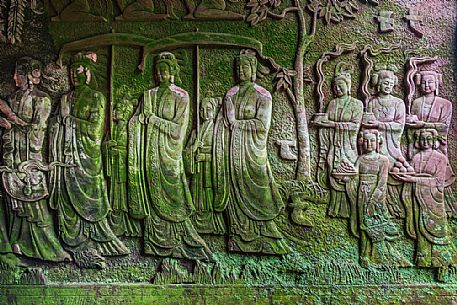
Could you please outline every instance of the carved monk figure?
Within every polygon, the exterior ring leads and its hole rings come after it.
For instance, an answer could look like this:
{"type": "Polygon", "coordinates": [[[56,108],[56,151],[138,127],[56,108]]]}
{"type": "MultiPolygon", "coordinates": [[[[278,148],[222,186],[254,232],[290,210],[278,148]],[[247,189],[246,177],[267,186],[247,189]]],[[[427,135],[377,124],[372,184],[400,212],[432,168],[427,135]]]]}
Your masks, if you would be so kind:
{"type": "Polygon", "coordinates": [[[357,161],[357,136],[361,123],[363,111],[363,105],[361,101],[350,96],[351,84],[351,70],[342,63],[336,66],[333,88],[336,98],[330,101],[327,107],[326,117],[314,123],[320,128],[319,134],[320,146],[318,176],[319,183],[324,187],[330,187],[330,201],[328,209],[328,216],[337,217],[349,218],[350,214],[350,205],[345,188],[345,183],[339,178],[332,174],[336,172],[354,172],[353,164],[357,161]]]}
{"type": "Polygon", "coordinates": [[[223,209],[214,205],[213,177],[212,172],[212,160],[213,140],[215,116],[219,103],[217,98],[204,98],[200,108],[200,114],[202,122],[198,132],[194,132],[191,137],[193,154],[191,154],[195,157],[191,182],[191,189],[196,211],[192,218],[196,228],[199,233],[216,234],[225,234],[226,231],[223,217],[223,209]]]}
{"type": "Polygon", "coordinates": [[[83,267],[105,267],[103,256],[127,255],[129,251],[125,246],[114,234],[108,224],[107,217],[110,210],[103,170],[101,147],[104,131],[106,100],[102,93],[94,90],[89,86],[95,66],[96,58],[96,53],[79,53],[74,58],[70,69],[71,82],[75,89],[62,97],[57,119],[58,123],[53,126],[50,151],[51,160],[65,163],[69,166],[56,171],[51,177],[53,183],[52,206],[58,209],[60,236],[64,243],[65,248],[73,253],[76,263],[83,267]]]}
{"type": "Polygon", "coordinates": [[[109,224],[114,233],[118,236],[141,236],[141,228],[138,220],[134,219],[129,215],[127,191],[127,170],[128,124],[128,120],[132,114],[133,110],[133,104],[127,99],[123,99],[116,104],[113,114],[113,122],[112,126],[111,139],[107,144],[107,173],[110,178],[109,193],[109,197],[112,210],[109,215],[109,224]]]}
{"type": "Polygon", "coordinates": [[[155,73],[159,86],[145,92],[134,115],[129,122],[129,182],[129,199],[133,214],[137,217],[144,217],[145,230],[144,235],[144,253],[166,257],[184,258],[196,260],[208,260],[212,255],[205,242],[198,234],[191,221],[191,216],[195,211],[185,174],[182,155],[183,151],[183,144],[188,123],[190,106],[188,93],[173,83],[179,76],[179,66],[174,55],[168,52],[163,52],[156,57],[155,64],[155,73]]]}
{"type": "MultiPolygon", "coordinates": [[[[372,82],[376,89],[378,95],[369,101],[367,108],[367,113],[373,113],[376,121],[366,124],[373,128],[378,128],[384,141],[380,149],[380,153],[389,158],[389,171],[407,172],[412,170],[402,154],[400,143],[402,134],[404,129],[406,115],[404,102],[391,94],[398,80],[393,71],[384,68],[372,74],[372,82]]],[[[390,214],[397,217],[404,217],[404,209],[401,200],[401,193],[402,183],[389,176],[387,191],[387,202],[390,214]]]]}
{"type": "MultiPolygon", "coordinates": [[[[17,62],[14,77],[15,83],[18,89],[9,99],[9,106],[16,115],[10,129],[6,129],[3,134],[3,160],[5,168],[2,178],[8,204],[9,235],[14,253],[29,257],[52,261],[71,261],[70,255],[64,251],[55,233],[53,220],[49,210],[47,198],[48,192],[46,176],[42,169],[47,166],[43,163],[43,143],[47,128],[47,121],[51,111],[51,101],[49,96],[37,88],[41,80],[41,62],[25,56],[17,62]]],[[[8,116],[11,121],[12,116],[8,116]]]]}
{"type": "Polygon", "coordinates": [[[401,234],[390,217],[386,203],[387,184],[389,168],[389,158],[379,153],[382,141],[382,132],[375,130],[365,130],[360,134],[360,138],[363,154],[359,156],[354,166],[359,173],[348,184],[348,194],[356,209],[351,210],[351,225],[359,227],[352,230],[360,232],[360,264],[365,267],[378,265],[407,266],[411,265],[397,252],[390,242],[401,234]]]}
{"type": "Polygon", "coordinates": [[[214,155],[216,168],[214,172],[215,200],[215,205],[221,208],[227,205],[227,212],[229,223],[229,251],[253,252],[271,254],[284,254],[288,249],[283,236],[279,231],[275,223],[275,219],[284,207],[282,200],[272,174],[267,154],[267,140],[271,122],[272,110],[272,97],[268,91],[255,83],[256,79],[257,61],[255,52],[250,50],[242,50],[237,61],[239,84],[228,91],[225,96],[216,124],[214,155]]]}
{"type": "Polygon", "coordinates": [[[447,273],[448,267],[457,263],[457,252],[453,243],[446,208],[444,194],[445,183],[449,178],[449,173],[446,169],[448,162],[447,157],[439,151],[439,133],[434,129],[420,129],[415,132],[416,140],[415,144],[418,151],[410,162],[416,172],[415,176],[400,176],[396,178],[407,182],[404,189],[403,197],[408,210],[406,227],[410,236],[416,239],[416,264],[421,267],[431,267],[438,268],[438,279],[442,281],[447,273]]]}

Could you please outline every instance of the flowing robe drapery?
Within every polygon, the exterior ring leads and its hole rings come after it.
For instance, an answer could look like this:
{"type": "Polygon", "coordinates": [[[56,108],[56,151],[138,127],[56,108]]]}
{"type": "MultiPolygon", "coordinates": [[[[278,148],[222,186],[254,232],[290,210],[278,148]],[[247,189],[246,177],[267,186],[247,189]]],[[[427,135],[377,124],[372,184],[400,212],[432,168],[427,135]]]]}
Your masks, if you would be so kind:
{"type": "Polygon", "coordinates": [[[15,252],[29,257],[52,261],[71,261],[70,255],[64,251],[56,235],[53,221],[49,210],[47,198],[48,194],[47,181],[45,173],[39,169],[27,171],[27,174],[19,173],[19,168],[23,165],[33,162],[38,166],[44,166],[42,149],[47,127],[47,121],[51,111],[51,101],[48,95],[35,89],[24,91],[19,90],[8,100],[12,111],[30,126],[22,127],[15,125],[10,129],[3,132],[3,163],[13,172],[4,172],[2,178],[8,204],[9,233],[10,241],[15,252]]]}
{"type": "Polygon", "coordinates": [[[287,251],[287,247],[282,240],[283,236],[278,230],[274,221],[284,206],[272,174],[267,154],[267,139],[271,123],[272,99],[269,92],[256,84],[251,84],[246,87],[237,86],[229,90],[226,95],[216,123],[215,134],[214,154],[215,208],[219,212],[227,208],[231,241],[229,245],[230,250],[246,252],[255,252],[275,254],[281,254],[287,251]],[[234,116],[234,122],[230,123],[228,118],[234,116]]]}
{"type": "Polygon", "coordinates": [[[174,85],[162,90],[158,87],[144,92],[143,98],[129,124],[129,197],[132,214],[145,219],[144,245],[145,253],[161,256],[183,257],[188,259],[205,260],[209,259],[211,254],[205,242],[197,233],[190,219],[195,210],[185,175],[182,154],[185,135],[189,118],[189,97],[186,91],[174,85]]]}
{"type": "MultiPolygon", "coordinates": [[[[405,160],[401,150],[401,138],[404,129],[406,116],[404,103],[401,99],[391,96],[385,100],[377,96],[368,102],[367,111],[373,113],[380,124],[378,129],[381,134],[383,141],[382,145],[380,147],[380,153],[389,158],[389,171],[394,167],[394,163],[400,160],[405,160]]],[[[387,207],[389,208],[389,212],[392,216],[401,217],[405,216],[404,208],[401,200],[402,182],[389,176],[387,191],[387,207]]]]}
{"type": "Polygon", "coordinates": [[[129,123],[124,120],[118,120],[113,124],[111,137],[116,143],[112,146],[106,148],[108,154],[107,159],[107,173],[110,178],[109,191],[109,200],[111,204],[111,211],[108,218],[111,229],[118,236],[141,236],[141,228],[138,220],[131,217],[130,218],[128,206],[127,183],[128,179],[127,168],[128,156],[127,158],[128,135],[127,124],[129,123]]]}
{"type": "Polygon", "coordinates": [[[443,267],[457,264],[457,252],[451,238],[451,229],[449,225],[444,196],[445,181],[449,178],[446,169],[448,162],[447,158],[440,151],[434,150],[430,153],[421,151],[414,156],[411,162],[411,166],[413,166],[417,175],[415,183],[411,183],[405,184],[403,197],[405,204],[412,213],[408,213],[406,228],[410,236],[417,239],[416,252],[416,265],[423,267],[443,267]]]}
{"type": "Polygon", "coordinates": [[[53,187],[51,196],[53,208],[58,209],[58,214],[60,235],[67,250],[74,252],[82,252],[94,249],[101,255],[105,256],[124,255],[130,252],[125,246],[114,234],[108,224],[107,218],[110,208],[105,180],[103,171],[101,145],[103,139],[106,99],[101,93],[86,87],[61,97],[60,113],[69,112],[68,116],[58,118],[53,127],[50,151],[51,161],[58,161],[69,165],[69,167],[59,168],[51,175],[51,179],[53,187]]]}
{"type": "Polygon", "coordinates": [[[194,133],[193,144],[203,143],[203,147],[198,148],[197,154],[204,157],[202,161],[192,161],[196,162],[195,171],[192,175],[191,184],[192,195],[196,211],[192,218],[194,224],[199,233],[210,234],[225,234],[226,230],[222,211],[215,211],[214,206],[214,199],[212,166],[213,137],[215,124],[213,119],[207,119],[201,124],[199,134],[194,133]]]}
{"type": "Polygon", "coordinates": [[[352,232],[359,232],[360,242],[360,262],[363,266],[376,265],[410,266],[410,263],[402,257],[398,251],[394,248],[390,241],[401,234],[390,217],[386,203],[386,197],[389,166],[389,159],[385,156],[377,153],[372,156],[362,155],[356,161],[355,167],[358,171],[358,175],[350,179],[347,187],[349,198],[358,209],[351,210],[351,224],[352,232]]]}
{"type": "Polygon", "coordinates": [[[357,137],[361,122],[363,113],[363,105],[361,101],[349,96],[347,96],[331,100],[327,108],[328,119],[336,124],[334,128],[321,128],[319,132],[319,145],[320,143],[318,174],[317,178],[320,185],[326,188],[330,185],[330,200],[328,210],[328,215],[332,217],[338,217],[349,218],[351,210],[350,202],[346,194],[346,184],[332,176],[332,172],[340,167],[342,161],[352,165],[356,162],[358,154],[357,151],[357,137]]]}

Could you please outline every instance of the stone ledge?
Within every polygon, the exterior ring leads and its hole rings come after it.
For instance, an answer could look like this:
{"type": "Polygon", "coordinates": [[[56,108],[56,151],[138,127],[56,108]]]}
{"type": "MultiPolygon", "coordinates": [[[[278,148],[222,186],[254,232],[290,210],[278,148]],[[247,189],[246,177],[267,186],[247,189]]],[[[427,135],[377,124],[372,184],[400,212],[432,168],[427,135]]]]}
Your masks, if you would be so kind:
{"type": "Polygon", "coordinates": [[[111,285],[91,284],[83,285],[64,285],[30,286],[20,285],[0,286],[0,304],[17,305],[58,305],[70,304],[74,305],[99,304],[122,305],[154,304],[167,305],[211,305],[215,304],[234,305],[255,304],[268,305],[299,304],[346,304],[350,305],[359,304],[424,304],[457,305],[457,285],[411,285],[407,286],[395,285],[366,285],[362,286],[352,285],[320,285],[301,287],[248,287],[239,285],[225,286],[181,285],[166,285],[162,286],[142,284],[115,284],[111,285]]]}

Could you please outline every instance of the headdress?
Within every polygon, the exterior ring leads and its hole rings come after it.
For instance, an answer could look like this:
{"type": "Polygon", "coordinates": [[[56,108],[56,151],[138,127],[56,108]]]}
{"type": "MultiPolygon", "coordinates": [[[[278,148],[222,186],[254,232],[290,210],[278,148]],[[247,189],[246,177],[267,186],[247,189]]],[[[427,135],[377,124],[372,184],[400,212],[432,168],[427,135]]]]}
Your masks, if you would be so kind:
{"type": "Polygon", "coordinates": [[[95,68],[95,64],[97,61],[97,54],[93,52],[80,52],[76,54],[75,54],[72,59],[72,67],[78,66],[80,65],[84,67],[89,70],[93,71],[95,68]]]}
{"type": "Polygon", "coordinates": [[[350,91],[351,85],[351,75],[353,72],[353,66],[349,64],[343,63],[345,62],[341,62],[336,65],[335,70],[335,76],[334,81],[341,80],[345,81],[350,91]]]}
{"type": "Polygon", "coordinates": [[[28,76],[28,81],[32,84],[39,84],[41,80],[42,68],[42,63],[39,61],[30,57],[23,57],[16,61],[16,73],[17,73],[28,76]]]}
{"type": "Polygon", "coordinates": [[[395,74],[398,70],[396,66],[394,65],[389,65],[389,66],[381,64],[382,65],[376,65],[375,70],[371,77],[371,84],[374,86],[378,86],[381,80],[388,78],[393,79],[394,79],[395,86],[398,82],[398,78],[395,74]]]}
{"type": "Polygon", "coordinates": [[[172,75],[171,82],[173,83],[177,82],[178,83],[180,82],[179,71],[180,73],[180,68],[176,58],[174,54],[170,52],[162,52],[156,56],[155,61],[155,69],[160,64],[164,64],[169,65],[171,77],[172,75]]]}

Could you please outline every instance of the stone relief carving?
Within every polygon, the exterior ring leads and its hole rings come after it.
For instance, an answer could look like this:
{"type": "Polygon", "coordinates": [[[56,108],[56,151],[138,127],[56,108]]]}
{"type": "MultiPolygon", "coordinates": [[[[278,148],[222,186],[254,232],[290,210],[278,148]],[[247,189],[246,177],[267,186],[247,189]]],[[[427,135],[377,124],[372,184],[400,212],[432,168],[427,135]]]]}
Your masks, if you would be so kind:
{"type": "Polygon", "coordinates": [[[110,177],[109,190],[109,199],[112,210],[109,215],[109,223],[114,233],[118,236],[141,236],[141,229],[139,220],[130,217],[129,210],[128,187],[128,171],[127,167],[128,159],[128,122],[133,113],[134,106],[132,101],[125,97],[116,104],[113,113],[113,124],[111,127],[111,139],[105,144],[106,162],[106,166],[107,176],[110,177]]]}
{"type": "Polygon", "coordinates": [[[352,205],[357,208],[351,211],[351,222],[357,223],[360,241],[360,264],[365,267],[372,266],[392,265],[396,266],[407,267],[411,265],[408,261],[404,259],[391,242],[400,236],[400,231],[396,226],[389,213],[386,202],[388,184],[389,162],[389,158],[380,153],[380,147],[382,147],[382,133],[375,129],[364,129],[360,132],[359,141],[362,147],[362,153],[357,159],[354,166],[358,174],[351,179],[350,175],[347,189],[352,205]]]}
{"type": "MultiPolygon", "coordinates": [[[[383,269],[416,266],[437,269],[437,279],[444,282],[457,261],[445,191],[455,181],[448,157],[448,145],[452,114],[452,103],[438,94],[443,77],[437,69],[421,69],[422,64],[433,59],[411,57],[406,77],[409,93],[405,104],[398,89],[402,71],[380,59],[376,65],[366,58],[379,53],[388,56],[395,47],[376,49],[366,45],[360,54],[364,67],[361,86],[354,69],[360,62],[338,58],[357,49],[356,43],[338,45],[334,51],[324,53],[316,64],[318,109],[311,122],[316,128],[318,140],[316,184],[312,178],[311,153],[303,92],[305,77],[303,59],[307,43],[313,39],[319,17],[326,23],[338,23],[355,16],[357,6],[354,1],[310,1],[306,7],[312,14],[310,29],[304,22],[298,29],[298,54],[293,69],[280,66],[262,52],[262,45],[256,41],[215,33],[198,32],[173,35],[162,39],[148,39],[123,33],[106,34],[98,45],[130,44],[143,48],[141,69],[148,73],[147,55],[155,54],[152,70],[157,87],[147,87],[138,101],[129,97],[113,100],[91,86],[96,69],[97,55],[90,52],[77,53],[70,66],[71,89],[61,99],[55,116],[51,115],[52,98],[37,88],[40,84],[53,94],[63,87],[62,69],[56,79],[43,74],[41,65],[30,58],[19,62],[14,77],[19,90],[5,102],[0,100],[3,158],[1,166],[5,204],[0,209],[0,246],[0,251],[48,261],[74,261],[80,268],[106,267],[106,256],[123,256],[132,252],[125,236],[141,239],[141,254],[160,258],[159,272],[153,278],[153,283],[178,283],[216,276],[219,267],[212,269],[202,262],[215,262],[218,255],[203,235],[228,236],[227,251],[232,252],[284,256],[291,251],[291,234],[284,231],[284,223],[311,231],[321,225],[312,218],[317,203],[327,203],[327,216],[348,219],[350,232],[359,241],[359,266],[381,273],[383,269]],[[241,50],[235,62],[236,85],[230,89],[230,80],[223,79],[224,91],[200,101],[199,94],[191,91],[188,81],[181,85],[181,68],[173,52],[182,47],[196,53],[199,45],[236,47],[241,50]],[[274,107],[281,93],[291,103],[297,139],[271,140],[274,107]],[[266,148],[279,146],[279,161],[296,165],[293,183],[275,177],[270,163],[274,154],[266,148]],[[326,103],[324,64],[337,59],[332,85],[333,99],[326,103]],[[408,258],[397,247],[397,240],[411,238],[416,242],[416,256],[408,258]],[[268,75],[274,81],[258,81],[261,61],[269,66],[268,75]],[[354,83],[359,85],[362,100],[357,99],[354,83]],[[185,165],[186,153],[190,155],[189,171],[185,165]],[[194,261],[191,273],[185,260],[194,261]],[[47,158],[46,140],[51,144],[47,158]]],[[[153,21],[177,18],[171,1],[158,5],[150,1],[117,1],[121,14],[116,21],[153,21]],[[166,13],[157,13],[156,7],[165,8],[166,13]]],[[[290,12],[303,23],[303,3],[296,1],[279,13],[281,2],[248,1],[246,22],[253,27],[267,18],[282,19],[290,12]]],[[[226,10],[226,1],[202,1],[197,4],[190,0],[183,2],[188,14],[180,22],[193,19],[242,21],[244,16],[226,10]]],[[[91,1],[53,1],[60,21],[107,21],[114,13],[97,13],[91,1]]],[[[393,30],[392,11],[380,11],[378,18],[381,33],[393,30]]],[[[67,44],[66,53],[88,49],[98,37],[67,44]]],[[[24,283],[30,274],[39,279],[44,273],[37,269],[24,272],[24,283]]],[[[243,272],[256,274],[255,268],[247,263],[243,272]]],[[[422,19],[409,15],[411,28],[422,19]]],[[[48,66],[55,73],[60,67],[48,66]]]]}
{"type": "Polygon", "coordinates": [[[154,73],[159,86],[144,92],[143,97],[135,113],[129,122],[129,172],[128,177],[129,197],[134,216],[144,218],[144,250],[146,254],[168,257],[186,258],[197,260],[210,260],[211,252],[205,242],[199,235],[191,221],[191,217],[195,209],[185,174],[182,156],[185,134],[189,118],[190,105],[188,92],[174,84],[179,81],[179,66],[174,55],[168,52],[158,54],[156,59],[154,73]]]}
{"type": "Polygon", "coordinates": [[[380,33],[386,33],[394,31],[394,20],[393,16],[394,12],[390,11],[386,11],[382,10],[381,12],[380,10],[377,16],[375,16],[375,20],[378,22],[379,30],[380,33]]]}
{"type": "Polygon", "coordinates": [[[236,64],[239,84],[226,92],[216,123],[215,139],[215,156],[216,170],[215,174],[216,192],[216,205],[227,208],[229,223],[229,250],[233,251],[266,253],[271,254],[284,254],[287,250],[283,236],[276,226],[274,220],[279,214],[284,205],[277,186],[272,175],[267,153],[266,144],[271,123],[272,99],[270,92],[256,84],[257,61],[255,52],[251,50],[242,50],[236,64]]]}
{"type": "Polygon", "coordinates": [[[66,250],[72,252],[76,263],[83,267],[106,267],[103,256],[124,255],[131,251],[115,236],[110,227],[107,219],[110,208],[105,180],[103,176],[102,148],[102,141],[104,129],[106,100],[102,93],[94,90],[89,87],[95,68],[98,56],[94,53],[79,53],[74,56],[70,69],[70,76],[73,87],[72,91],[62,97],[55,122],[51,128],[50,161],[66,163],[67,167],[59,168],[51,174],[52,190],[50,196],[51,207],[58,210],[58,224],[60,236],[66,250]]]}
{"type": "Polygon", "coordinates": [[[410,29],[418,38],[422,38],[424,34],[423,31],[424,22],[424,18],[419,13],[419,9],[417,8],[410,8],[408,11],[408,16],[407,14],[404,18],[408,23],[410,29]]]}
{"type": "Polygon", "coordinates": [[[333,87],[335,98],[330,101],[324,114],[315,118],[314,123],[319,129],[319,158],[318,179],[322,186],[330,186],[330,201],[328,211],[328,216],[350,218],[351,208],[346,192],[345,184],[342,180],[341,174],[355,174],[354,164],[357,159],[357,135],[362,121],[363,109],[363,105],[361,101],[351,96],[352,66],[348,66],[343,61],[336,66],[333,87]]]}

